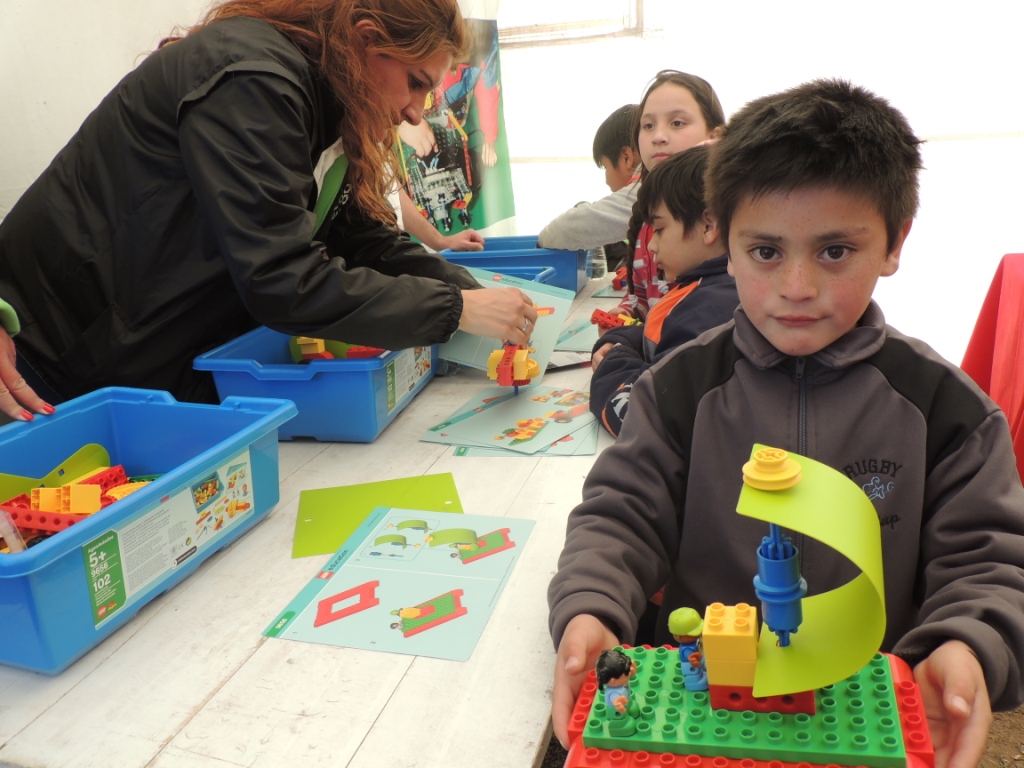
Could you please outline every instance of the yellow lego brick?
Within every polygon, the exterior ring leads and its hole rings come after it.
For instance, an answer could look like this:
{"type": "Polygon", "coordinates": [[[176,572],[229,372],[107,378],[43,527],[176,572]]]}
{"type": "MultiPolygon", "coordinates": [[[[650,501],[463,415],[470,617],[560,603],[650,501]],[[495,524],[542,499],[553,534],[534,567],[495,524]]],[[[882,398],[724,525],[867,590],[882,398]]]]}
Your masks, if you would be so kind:
{"type": "Polygon", "coordinates": [[[30,492],[30,506],[31,510],[55,513],[60,511],[60,488],[33,488],[30,492]]]}
{"type": "Polygon", "coordinates": [[[713,603],[706,608],[702,637],[705,656],[709,658],[727,659],[737,661],[757,661],[758,631],[757,608],[741,602],[735,606],[725,606],[720,603],[713,603]]]}
{"type": "Polygon", "coordinates": [[[739,686],[748,687],[753,687],[756,665],[756,661],[738,661],[723,659],[712,660],[706,658],[706,665],[709,685],[739,686]]]}
{"type": "Polygon", "coordinates": [[[61,503],[60,512],[67,514],[91,514],[101,510],[101,496],[102,490],[100,486],[95,484],[75,485],[64,485],[59,489],[61,496],[61,503]]]}

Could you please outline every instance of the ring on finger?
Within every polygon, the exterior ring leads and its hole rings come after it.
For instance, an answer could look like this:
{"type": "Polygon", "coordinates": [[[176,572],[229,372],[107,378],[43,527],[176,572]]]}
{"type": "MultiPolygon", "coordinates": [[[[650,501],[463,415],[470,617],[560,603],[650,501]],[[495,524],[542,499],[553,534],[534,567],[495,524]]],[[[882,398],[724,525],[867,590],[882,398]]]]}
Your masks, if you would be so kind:
{"type": "Polygon", "coordinates": [[[524,319],[524,324],[522,328],[522,332],[527,332],[531,324],[530,320],[527,318],[528,319],[524,319]]]}

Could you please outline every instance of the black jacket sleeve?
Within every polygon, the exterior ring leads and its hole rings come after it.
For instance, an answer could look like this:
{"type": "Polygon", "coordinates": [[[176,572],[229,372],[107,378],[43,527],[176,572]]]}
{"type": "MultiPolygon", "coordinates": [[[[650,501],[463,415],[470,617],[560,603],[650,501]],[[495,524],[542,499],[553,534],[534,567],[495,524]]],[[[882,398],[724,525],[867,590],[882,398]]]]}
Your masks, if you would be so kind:
{"type": "Polygon", "coordinates": [[[183,106],[179,119],[179,140],[183,161],[206,225],[211,229],[234,285],[250,314],[259,322],[285,333],[309,335],[388,348],[401,348],[447,340],[457,328],[463,307],[459,284],[469,287],[469,275],[445,266],[385,225],[342,214],[332,227],[335,252],[312,240],[315,217],[306,205],[313,198],[312,147],[313,109],[302,90],[288,79],[264,72],[235,72],[201,99],[183,106]]]}

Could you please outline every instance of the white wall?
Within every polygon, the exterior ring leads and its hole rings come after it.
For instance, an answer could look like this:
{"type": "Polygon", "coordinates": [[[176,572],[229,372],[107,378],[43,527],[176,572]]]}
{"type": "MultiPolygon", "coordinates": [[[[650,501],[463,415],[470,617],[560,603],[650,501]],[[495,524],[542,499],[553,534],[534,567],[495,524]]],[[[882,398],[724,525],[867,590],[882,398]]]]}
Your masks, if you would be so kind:
{"type": "Polygon", "coordinates": [[[207,0],[0,0],[0,191],[0,219],[7,213],[22,193],[41,172],[107,92],[170,32],[175,24],[187,26],[197,22],[207,0]]]}
{"type": "Polygon", "coordinates": [[[1020,99],[1019,3],[983,1],[944,9],[934,3],[866,0],[851,3],[730,1],[697,5],[670,0],[644,0],[648,21],[664,30],[643,40],[631,39],[504,51],[502,58],[504,91],[519,232],[536,233],[551,217],[580,200],[605,195],[602,173],[589,160],[594,129],[615,107],[640,100],[647,81],[661,68],[675,68],[701,75],[714,85],[728,116],[750,99],[820,77],[842,76],[877,92],[902,110],[919,136],[926,139],[920,213],[906,245],[900,271],[880,284],[876,294],[891,323],[904,332],[923,338],[948,358],[959,363],[998,259],[1006,252],[1024,251],[1024,235],[1019,224],[1024,204],[1024,99],[1020,99]],[[514,162],[516,158],[579,158],[575,163],[514,162]]]}
{"type": "MultiPolygon", "coordinates": [[[[519,232],[534,233],[558,212],[580,200],[603,195],[602,175],[589,160],[593,130],[614,107],[639,100],[646,82],[659,68],[670,67],[701,74],[715,86],[728,114],[752,98],[816,77],[843,76],[874,90],[902,109],[919,135],[926,138],[921,208],[898,274],[881,283],[877,295],[892,324],[927,341],[952,360],[959,361],[995,266],[1003,253],[1024,248],[1018,221],[1024,198],[1024,99],[1020,98],[1019,26],[1014,2],[980,2],[944,9],[932,3],[868,0],[851,3],[730,1],[702,4],[665,0],[644,0],[648,25],[662,29],[646,38],[505,51],[502,57],[506,119],[513,169],[519,232]],[[523,163],[516,158],[566,159],[571,162],[523,163]]],[[[188,25],[198,19],[208,0],[0,0],[0,218],[61,148],[91,109],[176,24],[188,25]]]]}

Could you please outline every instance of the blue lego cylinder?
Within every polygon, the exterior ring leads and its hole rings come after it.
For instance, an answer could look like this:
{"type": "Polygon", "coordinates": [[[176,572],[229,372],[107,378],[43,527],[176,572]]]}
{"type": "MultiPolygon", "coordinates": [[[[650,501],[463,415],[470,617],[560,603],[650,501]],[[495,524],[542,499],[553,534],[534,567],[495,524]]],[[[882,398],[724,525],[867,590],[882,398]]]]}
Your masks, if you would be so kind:
{"type": "Polygon", "coordinates": [[[796,632],[802,621],[802,613],[801,600],[807,590],[806,581],[800,576],[797,550],[793,547],[791,556],[781,559],[774,559],[765,555],[758,551],[758,575],[754,579],[755,591],[762,604],[762,612],[765,623],[778,637],[780,646],[789,645],[789,635],[796,632]]]}

